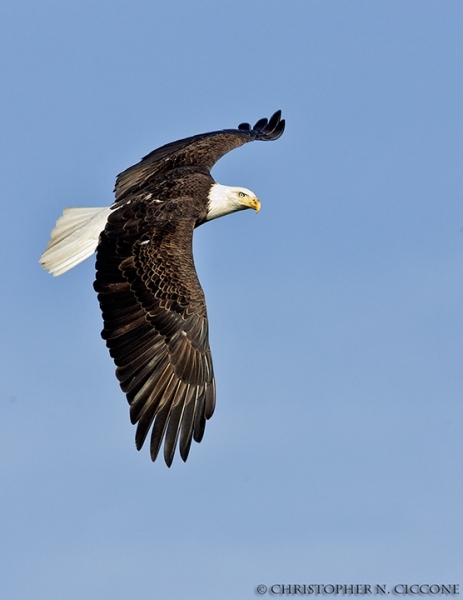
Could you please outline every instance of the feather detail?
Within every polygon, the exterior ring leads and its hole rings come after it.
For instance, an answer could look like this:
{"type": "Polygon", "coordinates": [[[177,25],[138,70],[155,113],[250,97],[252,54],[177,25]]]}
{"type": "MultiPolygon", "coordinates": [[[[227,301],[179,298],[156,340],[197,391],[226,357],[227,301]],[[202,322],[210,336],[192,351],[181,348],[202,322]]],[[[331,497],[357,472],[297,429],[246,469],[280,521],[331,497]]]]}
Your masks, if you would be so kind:
{"type": "Polygon", "coordinates": [[[93,254],[96,250],[101,232],[104,230],[111,209],[107,207],[97,208],[69,208],[65,209],[62,216],[57,220],[55,228],[51,231],[51,239],[40,259],[41,265],[54,276],[58,276],[69,270],[93,254]]]}

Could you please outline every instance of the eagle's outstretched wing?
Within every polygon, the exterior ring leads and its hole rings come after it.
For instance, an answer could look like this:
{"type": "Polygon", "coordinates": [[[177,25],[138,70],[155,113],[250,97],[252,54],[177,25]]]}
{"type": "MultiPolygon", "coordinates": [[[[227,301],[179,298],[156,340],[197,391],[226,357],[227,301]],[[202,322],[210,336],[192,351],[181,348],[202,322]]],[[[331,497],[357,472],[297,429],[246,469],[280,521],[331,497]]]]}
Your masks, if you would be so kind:
{"type": "Polygon", "coordinates": [[[143,158],[140,162],[126,170],[117,177],[115,188],[115,198],[116,204],[125,200],[129,196],[138,192],[148,183],[165,176],[169,171],[181,167],[195,166],[208,172],[220,158],[233,149],[253,140],[269,141],[278,139],[283,133],[285,126],[285,121],[281,119],[281,111],[277,111],[270,119],[261,119],[252,127],[247,123],[240,124],[238,129],[223,130],[194,136],[170,143],[155,150],[143,158]]]}
{"type": "MultiPolygon", "coordinates": [[[[253,126],[242,124],[235,130],[226,130],[199,135],[171,143],[152,152],[139,163],[118,175],[115,191],[116,197],[97,247],[97,272],[95,285],[103,315],[104,325],[102,335],[117,366],[116,374],[129,402],[132,423],[137,423],[136,446],[141,448],[151,427],[151,459],[155,461],[164,438],[164,459],[171,466],[178,440],[182,458],[186,461],[192,440],[201,441],[206,421],[212,416],[215,404],[215,385],[208,336],[208,324],[204,295],[197,277],[192,254],[192,240],[194,228],[207,220],[211,192],[217,185],[208,172],[218,159],[232,149],[254,140],[275,140],[283,133],[285,124],[279,111],[268,120],[263,118],[253,126]]],[[[241,209],[234,204],[224,210],[221,204],[221,214],[241,209]]]]}
{"type": "Polygon", "coordinates": [[[140,450],[152,424],[151,443],[151,459],[155,460],[165,436],[164,455],[167,465],[171,465],[178,439],[182,460],[187,458],[193,437],[198,443],[202,438],[206,420],[212,416],[215,403],[215,386],[211,356],[208,339],[208,324],[204,295],[197,277],[192,254],[192,239],[196,218],[194,204],[185,199],[172,199],[158,205],[135,201],[111,212],[105,230],[101,235],[97,253],[95,289],[98,293],[104,324],[102,335],[117,366],[116,374],[129,402],[132,423],[137,423],[136,444],[140,450]]]}

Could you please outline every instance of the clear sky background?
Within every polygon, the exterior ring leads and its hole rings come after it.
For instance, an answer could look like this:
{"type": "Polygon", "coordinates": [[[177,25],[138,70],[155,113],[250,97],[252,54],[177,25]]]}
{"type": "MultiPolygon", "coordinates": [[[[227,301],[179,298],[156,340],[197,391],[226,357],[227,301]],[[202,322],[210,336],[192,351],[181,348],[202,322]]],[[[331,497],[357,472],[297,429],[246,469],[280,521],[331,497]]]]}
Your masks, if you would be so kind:
{"type": "Polygon", "coordinates": [[[463,33],[462,0],[344,0],[100,1],[16,0],[3,6],[1,21],[2,218],[1,249],[2,390],[0,401],[0,596],[8,600],[157,599],[243,600],[254,598],[256,585],[319,583],[463,583],[463,366],[463,33]],[[182,137],[254,121],[282,108],[288,129],[278,142],[249,144],[224,157],[212,172],[218,182],[251,188],[262,201],[261,213],[241,212],[197,229],[195,243],[196,264],[207,299],[218,392],[217,408],[201,444],[194,444],[186,465],[177,457],[170,471],[162,461],[152,464],[147,449],[136,453],[126,400],[115,379],[113,363],[100,336],[101,317],[93,287],[94,259],[55,280],[37,264],[54,223],[66,206],[109,206],[116,175],[156,147],[182,137]]]}

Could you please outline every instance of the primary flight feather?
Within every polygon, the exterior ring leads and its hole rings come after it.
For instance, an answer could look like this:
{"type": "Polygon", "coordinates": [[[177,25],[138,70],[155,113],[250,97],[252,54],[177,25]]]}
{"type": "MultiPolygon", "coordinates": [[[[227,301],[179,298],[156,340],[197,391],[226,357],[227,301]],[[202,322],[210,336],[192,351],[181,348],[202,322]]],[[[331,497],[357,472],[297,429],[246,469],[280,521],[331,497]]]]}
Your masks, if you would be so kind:
{"type": "Polygon", "coordinates": [[[209,170],[226,153],[250,141],[279,139],[286,125],[278,110],[269,120],[261,119],[253,127],[245,123],[234,129],[201,134],[168,144],[152,152],[117,177],[115,189],[115,202],[110,208],[68,208],[58,220],[48,245],[40,260],[42,266],[56,276],[74,267],[96,251],[96,279],[94,287],[97,292],[104,323],[102,334],[116,365],[116,375],[130,405],[130,417],[133,424],[137,423],[136,446],[140,450],[151,428],[150,453],[154,462],[164,441],[164,458],[167,465],[171,466],[177,444],[183,461],[187,459],[192,440],[202,441],[206,421],[213,415],[215,403],[215,383],[208,337],[208,322],[204,294],[196,274],[192,250],[193,230],[207,221],[247,208],[260,210],[260,203],[254,194],[246,188],[223,186],[213,180],[209,170]]]}

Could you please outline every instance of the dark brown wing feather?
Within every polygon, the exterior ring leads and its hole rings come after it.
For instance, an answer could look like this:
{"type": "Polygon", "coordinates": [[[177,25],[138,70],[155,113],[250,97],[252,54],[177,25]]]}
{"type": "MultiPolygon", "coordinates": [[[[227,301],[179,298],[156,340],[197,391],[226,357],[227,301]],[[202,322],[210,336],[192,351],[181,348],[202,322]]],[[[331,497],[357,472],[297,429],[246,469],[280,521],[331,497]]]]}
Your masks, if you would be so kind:
{"type": "Polygon", "coordinates": [[[142,161],[126,170],[117,177],[115,189],[115,195],[116,203],[121,202],[129,196],[137,193],[153,179],[159,179],[169,171],[183,167],[195,167],[208,172],[219,159],[233,149],[253,140],[269,141],[278,139],[283,133],[285,126],[285,121],[281,119],[281,111],[277,111],[269,120],[261,119],[252,127],[246,123],[239,125],[238,129],[223,130],[194,136],[170,143],[155,150],[143,158],[142,161]]]}
{"type": "Polygon", "coordinates": [[[179,438],[181,457],[186,460],[192,440],[201,441],[206,421],[212,416],[215,404],[215,388],[211,356],[208,339],[208,325],[204,295],[196,274],[192,252],[192,238],[195,224],[204,209],[190,198],[168,200],[160,204],[150,204],[142,201],[134,202],[115,210],[110,216],[97,250],[97,273],[95,285],[103,315],[104,327],[102,335],[117,366],[116,374],[129,402],[132,423],[137,423],[136,447],[141,448],[151,427],[151,459],[156,460],[163,438],[165,461],[170,467],[179,438]]]}

